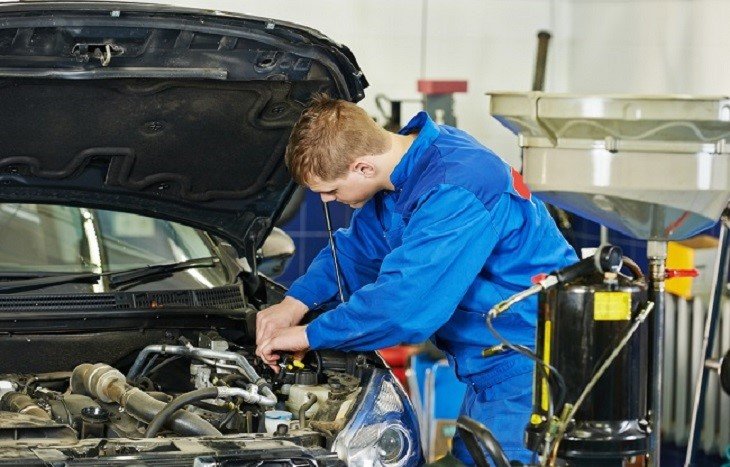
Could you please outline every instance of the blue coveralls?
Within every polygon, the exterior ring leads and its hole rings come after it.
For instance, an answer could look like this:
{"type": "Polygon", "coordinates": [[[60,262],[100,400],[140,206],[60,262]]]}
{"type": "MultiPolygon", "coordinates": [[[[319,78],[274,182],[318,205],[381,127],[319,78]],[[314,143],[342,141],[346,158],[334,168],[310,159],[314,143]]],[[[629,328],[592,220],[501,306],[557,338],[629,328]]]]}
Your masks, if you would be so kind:
{"type": "MultiPolygon", "coordinates": [[[[343,281],[350,299],[312,321],[306,331],[312,349],[332,348],[361,351],[378,349],[402,343],[418,343],[430,338],[445,352],[458,377],[469,386],[460,411],[485,424],[498,438],[510,459],[529,461],[530,453],[523,448],[523,432],[531,413],[533,363],[523,357],[510,352],[484,359],[482,350],[498,343],[485,327],[485,316],[494,304],[530,286],[532,276],[574,263],[578,258],[558,230],[543,203],[530,194],[518,172],[462,130],[436,124],[422,111],[399,132],[403,134],[419,133],[391,176],[395,191],[383,191],[354,212],[349,229],[339,229],[335,235],[343,281]]],[[[337,296],[337,288],[331,254],[325,247],[314,260],[307,272],[290,287],[288,294],[312,308],[337,296]]],[[[510,342],[534,347],[537,302],[535,297],[517,305],[494,321],[495,327],[510,342]]],[[[461,438],[454,439],[453,454],[466,463],[472,462],[461,438]]]]}

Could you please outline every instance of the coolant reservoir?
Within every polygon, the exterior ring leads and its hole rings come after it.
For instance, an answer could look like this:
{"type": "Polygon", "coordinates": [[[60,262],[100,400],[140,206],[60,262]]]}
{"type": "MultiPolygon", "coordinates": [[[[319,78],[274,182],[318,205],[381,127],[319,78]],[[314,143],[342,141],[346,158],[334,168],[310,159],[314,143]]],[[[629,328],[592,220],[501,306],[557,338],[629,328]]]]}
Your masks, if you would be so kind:
{"type": "Polygon", "coordinates": [[[298,417],[299,408],[308,401],[308,394],[310,393],[316,396],[318,402],[314,404],[311,408],[306,411],[305,416],[307,417],[311,417],[316,413],[319,408],[319,403],[326,401],[329,397],[330,387],[327,385],[311,385],[293,384],[290,389],[289,397],[286,403],[287,410],[288,409],[298,417]]]}

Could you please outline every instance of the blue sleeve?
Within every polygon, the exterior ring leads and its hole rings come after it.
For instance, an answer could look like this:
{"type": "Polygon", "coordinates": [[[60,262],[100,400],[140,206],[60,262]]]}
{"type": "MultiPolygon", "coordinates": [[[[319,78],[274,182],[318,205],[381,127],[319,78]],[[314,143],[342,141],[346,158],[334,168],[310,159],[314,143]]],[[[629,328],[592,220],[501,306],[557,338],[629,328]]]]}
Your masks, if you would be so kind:
{"type": "Polygon", "coordinates": [[[309,324],[306,331],[311,349],[336,348],[344,350],[373,350],[405,342],[416,343],[426,340],[449,319],[493,250],[498,238],[490,213],[479,199],[471,192],[463,188],[449,185],[441,185],[422,196],[404,232],[402,244],[384,258],[377,281],[363,287],[351,296],[349,301],[320,316],[309,324]]]}
{"type": "MultiPolygon", "coordinates": [[[[334,235],[343,284],[347,296],[359,289],[364,285],[375,281],[383,259],[389,250],[383,234],[383,228],[377,217],[375,206],[375,200],[371,200],[361,208],[356,210],[347,229],[339,229],[334,235]]],[[[286,294],[301,301],[311,309],[336,297],[338,291],[330,248],[326,245],[311,263],[306,273],[295,281],[286,294]]]]}

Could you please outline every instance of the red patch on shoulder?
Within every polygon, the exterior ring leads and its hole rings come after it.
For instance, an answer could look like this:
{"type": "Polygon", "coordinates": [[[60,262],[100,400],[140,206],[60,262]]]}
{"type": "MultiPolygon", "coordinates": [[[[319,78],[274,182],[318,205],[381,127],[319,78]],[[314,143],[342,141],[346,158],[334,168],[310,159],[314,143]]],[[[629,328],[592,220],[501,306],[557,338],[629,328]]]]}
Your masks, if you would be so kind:
{"type": "Polygon", "coordinates": [[[523,198],[527,200],[531,200],[531,193],[529,189],[525,183],[521,175],[515,168],[511,167],[511,172],[513,183],[513,187],[516,192],[523,198]]]}

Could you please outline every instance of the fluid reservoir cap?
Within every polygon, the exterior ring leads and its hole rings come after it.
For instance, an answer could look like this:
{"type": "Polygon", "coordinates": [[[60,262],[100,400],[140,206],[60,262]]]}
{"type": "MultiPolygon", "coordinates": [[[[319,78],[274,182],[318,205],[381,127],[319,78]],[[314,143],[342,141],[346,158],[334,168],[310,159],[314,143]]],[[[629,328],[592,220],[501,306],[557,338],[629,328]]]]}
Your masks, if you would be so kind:
{"type": "Polygon", "coordinates": [[[295,373],[295,384],[306,385],[316,385],[318,382],[317,374],[311,371],[299,371],[295,373]]]}
{"type": "Polygon", "coordinates": [[[92,423],[103,423],[109,420],[109,414],[107,410],[101,407],[97,406],[88,406],[81,409],[82,420],[92,423]]]}
{"type": "Polygon", "coordinates": [[[277,432],[279,425],[285,425],[288,432],[288,423],[292,420],[293,416],[291,412],[279,410],[270,410],[265,412],[265,428],[268,433],[272,434],[277,432]]]}

